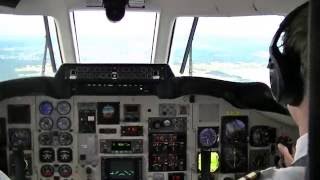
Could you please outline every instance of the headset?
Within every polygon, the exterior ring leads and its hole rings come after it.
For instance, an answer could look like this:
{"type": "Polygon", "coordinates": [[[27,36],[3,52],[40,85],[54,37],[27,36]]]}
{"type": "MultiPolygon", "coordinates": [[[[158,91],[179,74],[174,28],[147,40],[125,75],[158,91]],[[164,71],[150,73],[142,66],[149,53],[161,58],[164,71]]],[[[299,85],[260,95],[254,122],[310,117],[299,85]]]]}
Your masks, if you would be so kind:
{"type": "Polygon", "coordinates": [[[296,106],[300,104],[303,98],[304,84],[303,78],[301,75],[301,63],[299,55],[295,58],[290,58],[286,52],[282,53],[277,45],[282,33],[283,33],[288,26],[299,13],[302,9],[306,8],[310,3],[306,2],[287,15],[280,25],[271,42],[269,49],[270,57],[268,67],[270,71],[270,76],[271,90],[274,97],[277,102],[283,105],[287,105],[288,104],[296,106]]]}

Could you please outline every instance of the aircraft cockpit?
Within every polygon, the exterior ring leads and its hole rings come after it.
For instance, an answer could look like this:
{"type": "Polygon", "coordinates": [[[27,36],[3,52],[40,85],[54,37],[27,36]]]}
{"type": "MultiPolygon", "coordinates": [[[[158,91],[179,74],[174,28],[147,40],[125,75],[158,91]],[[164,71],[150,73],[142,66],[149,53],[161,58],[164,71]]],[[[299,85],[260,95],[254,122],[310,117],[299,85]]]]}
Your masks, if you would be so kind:
{"type": "Polygon", "coordinates": [[[44,180],[209,180],[235,180],[250,172],[278,165],[280,157],[276,144],[282,143],[292,150],[299,135],[298,130],[285,108],[276,102],[271,94],[267,67],[269,43],[284,15],[302,2],[298,1],[290,2],[242,1],[244,2],[226,1],[173,2],[154,0],[80,0],[42,0],[22,0],[13,5],[9,0],[0,6],[0,27],[7,27],[0,31],[0,91],[0,170],[13,179],[44,180]],[[252,26],[260,22],[260,26],[252,26]]]}

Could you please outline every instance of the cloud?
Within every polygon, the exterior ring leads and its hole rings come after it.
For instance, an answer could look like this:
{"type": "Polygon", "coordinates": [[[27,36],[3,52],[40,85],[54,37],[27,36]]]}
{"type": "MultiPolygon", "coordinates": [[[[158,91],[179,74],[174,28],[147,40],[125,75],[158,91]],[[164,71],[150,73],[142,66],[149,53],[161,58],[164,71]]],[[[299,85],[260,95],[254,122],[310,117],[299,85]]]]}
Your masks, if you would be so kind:
{"type": "Polygon", "coordinates": [[[231,75],[220,71],[212,71],[205,73],[208,74],[209,78],[211,76],[218,78],[216,79],[222,79],[229,80],[227,79],[234,80],[240,82],[247,82],[251,80],[245,79],[244,79],[240,76],[235,75],[231,75]]]}
{"type": "Polygon", "coordinates": [[[42,66],[40,65],[26,65],[26,66],[18,68],[15,69],[16,72],[25,72],[34,73],[41,72],[41,70],[42,66]]]}
{"type": "MultiPolygon", "coordinates": [[[[261,82],[270,85],[269,76],[269,72],[267,68],[266,69],[266,64],[261,63],[245,62],[239,62],[233,63],[235,62],[219,61],[213,61],[208,63],[195,63],[194,61],[193,68],[193,76],[204,77],[224,80],[236,82],[261,82]]],[[[179,73],[180,68],[180,64],[169,64],[176,76],[188,76],[188,70],[189,66],[187,65],[185,72],[183,75],[179,73]]]]}
{"type": "Polygon", "coordinates": [[[0,25],[1,29],[0,30],[0,34],[4,36],[44,36],[45,34],[44,25],[42,16],[32,16],[18,15],[4,14],[0,14],[0,20],[1,18],[0,25]]]}
{"type": "MultiPolygon", "coordinates": [[[[34,77],[41,76],[42,66],[43,65],[27,65],[22,67],[16,68],[15,67],[15,72],[17,72],[19,77],[34,77]]],[[[46,64],[45,71],[45,75],[48,76],[54,76],[54,73],[52,72],[52,68],[50,64],[46,64]]]]}
{"type": "Polygon", "coordinates": [[[5,53],[4,51],[3,54],[0,54],[0,60],[19,60],[28,61],[41,60],[42,62],[43,56],[43,52],[42,52],[38,49],[32,49],[28,50],[10,50],[12,51],[5,53]]]}
{"type": "Polygon", "coordinates": [[[259,51],[255,53],[254,52],[254,56],[264,59],[269,59],[270,55],[268,51],[259,51]]]}

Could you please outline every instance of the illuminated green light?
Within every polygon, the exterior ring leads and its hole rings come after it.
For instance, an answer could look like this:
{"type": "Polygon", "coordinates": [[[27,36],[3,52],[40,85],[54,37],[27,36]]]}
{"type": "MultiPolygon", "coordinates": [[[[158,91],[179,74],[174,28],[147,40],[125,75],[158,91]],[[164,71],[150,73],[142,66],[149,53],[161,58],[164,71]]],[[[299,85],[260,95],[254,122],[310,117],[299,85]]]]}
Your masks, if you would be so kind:
{"type": "MultiPolygon", "coordinates": [[[[210,159],[211,159],[210,162],[210,172],[212,173],[216,172],[219,167],[219,154],[216,152],[211,152],[210,159]]],[[[198,156],[198,171],[201,172],[201,153],[199,153],[198,156]]]]}

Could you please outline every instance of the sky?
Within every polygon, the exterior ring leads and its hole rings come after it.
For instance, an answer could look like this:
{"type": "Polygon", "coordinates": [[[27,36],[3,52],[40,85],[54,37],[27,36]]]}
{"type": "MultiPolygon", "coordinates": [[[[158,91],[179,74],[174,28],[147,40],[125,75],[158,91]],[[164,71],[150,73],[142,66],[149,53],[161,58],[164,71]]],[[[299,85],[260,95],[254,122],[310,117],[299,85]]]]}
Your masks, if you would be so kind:
{"type": "MultiPolygon", "coordinates": [[[[192,74],[195,76],[207,77],[240,82],[248,82],[257,81],[269,84],[268,72],[266,66],[268,59],[268,47],[271,40],[283,17],[277,16],[254,16],[250,17],[221,17],[217,18],[201,17],[198,24],[193,43],[192,53],[193,65],[192,74]]],[[[105,62],[110,63],[150,63],[154,29],[156,17],[156,13],[150,12],[127,12],[123,20],[118,23],[114,23],[107,20],[104,11],[75,11],[75,20],[79,49],[81,63],[101,63],[105,62]]],[[[32,16],[0,15],[0,68],[4,73],[0,77],[0,81],[14,78],[40,75],[44,49],[45,39],[45,33],[42,16],[32,16]]],[[[193,18],[189,17],[178,17],[172,45],[171,55],[169,63],[176,76],[182,76],[179,72],[180,66],[192,23],[193,18]]],[[[56,57],[59,56],[57,43],[53,36],[56,57]]],[[[47,67],[49,73],[47,75],[54,75],[51,70],[50,63],[47,67]]],[[[189,74],[187,69],[185,75],[189,74]]],[[[54,21],[51,20],[51,27],[54,21]]]]}

